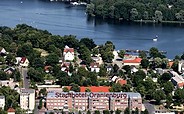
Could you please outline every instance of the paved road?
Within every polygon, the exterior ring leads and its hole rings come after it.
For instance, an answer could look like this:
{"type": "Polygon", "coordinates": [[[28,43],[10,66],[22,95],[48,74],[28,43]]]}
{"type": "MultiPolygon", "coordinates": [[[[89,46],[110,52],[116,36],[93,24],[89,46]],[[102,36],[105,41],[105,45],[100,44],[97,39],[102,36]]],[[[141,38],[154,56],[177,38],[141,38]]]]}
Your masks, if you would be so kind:
{"type": "Polygon", "coordinates": [[[148,102],[144,102],[143,105],[144,103],[145,109],[147,109],[149,113],[150,114],[154,114],[155,110],[154,105],[153,105],[148,102]]]}
{"type": "Polygon", "coordinates": [[[29,88],[30,83],[29,85],[29,79],[25,78],[28,77],[27,73],[28,69],[26,68],[21,68],[21,72],[23,77],[23,88],[29,88]]]}

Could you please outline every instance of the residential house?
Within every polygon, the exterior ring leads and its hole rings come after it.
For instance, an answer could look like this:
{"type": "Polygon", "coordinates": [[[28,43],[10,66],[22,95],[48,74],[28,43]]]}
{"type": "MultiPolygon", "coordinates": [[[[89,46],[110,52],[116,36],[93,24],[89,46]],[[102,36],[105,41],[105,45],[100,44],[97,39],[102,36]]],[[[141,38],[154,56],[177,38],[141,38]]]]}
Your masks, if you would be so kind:
{"type": "Polygon", "coordinates": [[[99,63],[94,62],[90,64],[91,73],[92,72],[96,72],[97,74],[100,70],[100,68],[99,63]]]}
{"type": "Polygon", "coordinates": [[[20,62],[20,66],[24,67],[28,67],[29,63],[28,59],[26,57],[22,57],[20,62]]]}
{"type": "Polygon", "coordinates": [[[0,96],[0,108],[4,109],[5,105],[5,96],[0,96]]]}
{"type": "Polygon", "coordinates": [[[1,47],[0,48],[0,55],[5,56],[7,53],[5,49],[1,47]]]}
{"type": "Polygon", "coordinates": [[[16,61],[15,64],[18,65],[19,65],[23,67],[28,67],[29,63],[29,60],[25,57],[16,57],[16,61]]]}
{"type": "Polygon", "coordinates": [[[63,53],[64,60],[67,61],[73,61],[75,56],[74,55],[74,48],[70,48],[67,46],[65,46],[63,53]]]}
{"type": "Polygon", "coordinates": [[[171,82],[178,88],[183,88],[184,84],[184,79],[181,77],[183,76],[181,76],[177,73],[173,71],[170,71],[170,73],[174,76],[171,78],[171,82]]]}
{"type": "Polygon", "coordinates": [[[99,65],[103,64],[103,61],[101,57],[91,57],[91,59],[97,63],[99,63],[99,65]]]}
{"type": "Polygon", "coordinates": [[[118,83],[122,86],[128,83],[127,82],[127,81],[121,78],[118,78],[116,81],[116,83],[118,83]]]}
{"type": "Polygon", "coordinates": [[[46,73],[48,73],[52,72],[52,66],[45,66],[44,69],[46,73]]]}
{"type": "Polygon", "coordinates": [[[8,113],[6,114],[15,114],[15,109],[11,107],[11,109],[10,107],[7,111],[8,113]]]}
{"type": "Polygon", "coordinates": [[[13,67],[9,67],[5,69],[4,68],[4,72],[7,74],[12,74],[15,70],[15,68],[13,67]]]}
{"type": "Polygon", "coordinates": [[[125,65],[134,66],[138,67],[141,63],[141,61],[142,59],[138,57],[135,58],[131,59],[133,58],[129,59],[127,59],[123,60],[123,63],[121,64],[125,65]]]}
{"type": "Polygon", "coordinates": [[[19,86],[19,82],[14,82],[14,79],[10,78],[9,80],[0,80],[0,87],[3,86],[8,86],[12,89],[13,89],[17,86],[19,86]]]}

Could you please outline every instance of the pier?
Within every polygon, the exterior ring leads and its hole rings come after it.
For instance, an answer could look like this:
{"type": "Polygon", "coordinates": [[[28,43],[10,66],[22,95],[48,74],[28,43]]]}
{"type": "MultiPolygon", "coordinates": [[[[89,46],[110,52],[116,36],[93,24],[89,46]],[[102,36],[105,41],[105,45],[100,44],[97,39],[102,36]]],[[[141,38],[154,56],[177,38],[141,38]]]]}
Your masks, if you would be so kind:
{"type": "MultiPolygon", "coordinates": [[[[125,49],[125,52],[135,53],[146,52],[144,53],[149,53],[149,50],[141,50],[129,49],[125,49]]],[[[158,51],[163,54],[167,54],[167,51],[158,51]]],[[[123,48],[122,50],[124,50],[123,48]]]]}

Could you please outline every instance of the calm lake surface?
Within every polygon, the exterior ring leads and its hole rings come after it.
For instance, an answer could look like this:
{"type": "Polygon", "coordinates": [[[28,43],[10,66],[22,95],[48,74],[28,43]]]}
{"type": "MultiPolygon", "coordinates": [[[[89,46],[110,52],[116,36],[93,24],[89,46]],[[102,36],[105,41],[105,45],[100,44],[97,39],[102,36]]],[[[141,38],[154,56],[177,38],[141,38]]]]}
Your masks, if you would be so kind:
{"type": "Polygon", "coordinates": [[[78,39],[85,37],[88,37],[94,39],[95,43],[99,44],[103,44],[107,41],[112,41],[115,45],[117,49],[137,49],[148,50],[152,47],[156,47],[161,50],[167,51],[167,57],[172,58],[176,55],[181,55],[184,51],[184,26],[175,25],[143,24],[122,23],[116,24],[111,22],[111,23],[103,21],[96,21],[93,19],[88,19],[85,13],[85,7],[79,6],[70,6],[69,4],[65,4],[60,2],[46,2],[46,0],[0,0],[0,25],[3,26],[15,27],[18,24],[25,23],[34,27],[40,28],[41,29],[45,29],[54,34],[59,35],[76,35],[78,39]],[[156,43],[152,39],[158,34],[158,40],[156,43]]]}

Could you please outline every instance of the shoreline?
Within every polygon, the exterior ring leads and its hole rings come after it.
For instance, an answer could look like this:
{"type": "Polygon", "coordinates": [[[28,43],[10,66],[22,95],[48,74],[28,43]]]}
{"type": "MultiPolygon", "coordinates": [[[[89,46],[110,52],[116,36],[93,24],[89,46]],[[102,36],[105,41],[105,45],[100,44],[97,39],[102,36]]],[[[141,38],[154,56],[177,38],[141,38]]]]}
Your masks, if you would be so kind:
{"type": "Polygon", "coordinates": [[[158,22],[151,20],[135,20],[132,22],[141,23],[150,23],[163,24],[161,23],[170,24],[184,24],[184,21],[166,21],[158,22]]]}

